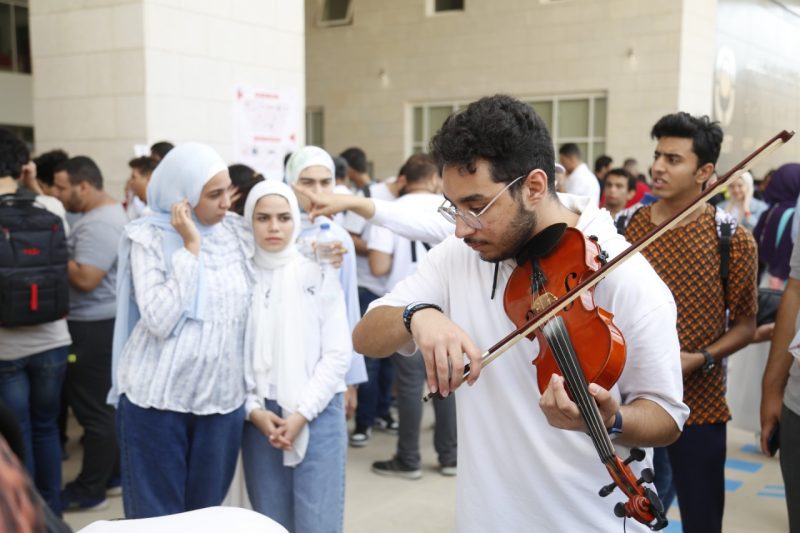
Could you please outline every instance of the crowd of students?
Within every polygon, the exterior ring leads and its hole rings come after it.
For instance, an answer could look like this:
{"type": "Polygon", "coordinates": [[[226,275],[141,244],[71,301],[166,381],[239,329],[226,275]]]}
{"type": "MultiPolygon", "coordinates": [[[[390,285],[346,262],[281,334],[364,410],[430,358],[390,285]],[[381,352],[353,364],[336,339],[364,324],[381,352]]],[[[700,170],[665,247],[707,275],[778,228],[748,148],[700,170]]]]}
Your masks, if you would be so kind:
{"type": "MultiPolygon", "coordinates": [[[[475,415],[483,400],[517,413],[497,391],[509,385],[491,375],[477,393],[447,394],[459,385],[465,354],[474,366],[479,355],[470,335],[485,343],[508,328],[494,292],[506,282],[516,254],[545,223],[563,222],[597,234],[612,255],[685,207],[714,177],[723,134],[718,124],[681,112],[663,117],[651,130],[656,144],[649,179],[639,173],[634,159],[617,168],[609,156],[599,156],[592,174],[574,143],[561,146],[556,163],[551,139],[537,115],[512,98],[482,98],[448,119],[432,143],[432,154],[413,154],[390,180],[372,181],[365,152],[353,147],[334,158],[320,147],[304,146],[287,158],[284,180],[267,180],[245,165],[228,165],[209,145],[157,143],[149,156],[132,158],[123,204],[105,192],[103,174],[91,158],[52,151],[32,159],[23,141],[0,129],[0,194],[14,199],[0,206],[0,219],[15,202],[50,212],[66,250],[63,273],[69,286],[69,312],[24,324],[0,323],[0,414],[10,413],[6,437],[33,481],[52,525],[63,512],[104,506],[108,491],[121,488],[126,518],[159,517],[228,503],[248,505],[294,532],[343,530],[347,447],[367,447],[373,428],[398,433],[396,454],[371,466],[374,473],[418,480],[422,475],[419,444],[425,384],[436,393],[434,442],[440,474],[459,477],[459,508],[479,509],[478,479],[495,489],[509,464],[476,466],[477,458],[498,443],[475,428],[476,419],[489,424],[492,414],[475,415]],[[66,405],[83,428],[83,465],[77,478],[62,486],[61,465],[66,405]],[[458,294],[457,284],[476,276],[493,290],[472,302],[458,294]],[[243,484],[247,498],[229,495],[231,485],[243,484]],[[332,235],[333,245],[319,241],[322,232],[332,235]],[[477,309],[500,313],[484,319],[477,309]],[[497,131],[480,129],[494,120],[497,131]]],[[[677,492],[685,531],[720,531],[723,517],[726,422],[724,359],[751,342],[770,339],[771,325],[756,324],[757,282],[777,288],[793,277],[789,261],[797,234],[795,211],[800,193],[800,165],[784,165],[764,180],[758,192],[749,173],[730,184],[719,205],[695,208],[686,221],[642,253],[647,261],[603,282],[595,297],[614,311],[636,363],[609,396],[596,399],[615,430],[626,419],[624,445],[654,446],[655,484],[667,509],[677,492]],[[638,292],[650,290],[651,300],[644,319],[629,309],[638,292]]],[[[522,491],[545,502],[526,509],[505,502],[506,515],[459,518],[459,530],[543,524],[562,502],[560,493],[541,494],[520,480],[497,492],[522,491]]],[[[525,442],[544,425],[581,430],[581,421],[562,421],[563,402],[547,403],[565,390],[557,379],[543,392],[538,415],[499,415],[498,426],[525,442]]],[[[766,432],[774,427],[776,387],[784,391],[791,366],[772,364],[766,432]]],[[[541,439],[536,449],[582,449],[581,432],[561,432],[541,439]]],[[[497,374],[512,380],[533,368],[499,362],[497,374]]],[[[788,348],[789,319],[784,317],[779,346],[773,345],[776,361],[788,348]]],[[[522,395],[537,394],[529,375],[515,386],[522,395]]],[[[795,527],[794,490],[787,482],[787,498],[795,527]]],[[[590,522],[580,513],[570,519],[577,528],[590,522]]],[[[524,475],[519,471],[507,471],[509,481],[524,475]]],[[[2,266],[25,270],[25,262],[2,266]]]]}

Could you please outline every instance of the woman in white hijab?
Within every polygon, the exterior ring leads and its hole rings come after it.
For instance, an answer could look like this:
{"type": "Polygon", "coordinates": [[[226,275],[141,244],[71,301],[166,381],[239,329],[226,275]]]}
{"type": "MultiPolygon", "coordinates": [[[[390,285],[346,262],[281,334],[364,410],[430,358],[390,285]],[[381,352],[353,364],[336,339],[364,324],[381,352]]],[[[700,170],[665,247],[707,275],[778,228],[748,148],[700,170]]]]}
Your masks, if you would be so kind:
{"type": "Polygon", "coordinates": [[[294,243],[301,228],[297,198],[288,186],[273,180],[257,184],[250,192],[245,205],[245,222],[251,226],[255,243],[255,281],[247,340],[247,423],[244,430],[242,452],[246,484],[252,507],[296,533],[343,531],[346,426],[343,408],[344,379],[351,360],[352,348],[343,295],[337,283],[334,294],[321,295],[322,275],[318,264],[304,257],[294,243]]]}
{"type": "Polygon", "coordinates": [[[170,151],[155,170],[147,189],[148,204],[153,213],[127,225],[120,247],[118,274],[118,307],[115,328],[110,402],[117,403],[124,509],[127,518],[142,518],[172,514],[221,504],[231,480],[241,440],[245,394],[244,365],[244,338],[252,276],[249,263],[253,243],[237,216],[227,216],[230,180],[226,164],[212,148],[199,144],[182,144],[170,151]]]}

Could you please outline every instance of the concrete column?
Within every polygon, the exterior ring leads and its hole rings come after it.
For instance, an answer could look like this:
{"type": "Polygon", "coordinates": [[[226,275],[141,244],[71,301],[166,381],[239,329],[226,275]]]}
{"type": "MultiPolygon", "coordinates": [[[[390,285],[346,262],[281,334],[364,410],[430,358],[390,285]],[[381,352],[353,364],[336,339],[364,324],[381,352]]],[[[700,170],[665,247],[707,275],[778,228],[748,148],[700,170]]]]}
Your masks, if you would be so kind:
{"type": "Polygon", "coordinates": [[[683,0],[681,17],[680,60],[678,88],[678,110],[688,112],[694,115],[712,115],[712,92],[714,80],[714,65],[717,39],[716,22],[717,0],[683,0]]]}
{"type": "Polygon", "coordinates": [[[96,0],[89,2],[54,0],[31,0],[30,5],[31,42],[33,66],[34,133],[37,153],[61,147],[71,155],[86,154],[97,161],[109,185],[122,183],[127,177],[128,169],[126,163],[133,155],[132,145],[146,141],[144,37],[143,18],[144,6],[142,1],[96,0]]]}
{"type": "Polygon", "coordinates": [[[241,84],[277,89],[297,89],[300,103],[305,101],[304,3],[280,0],[242,0],[235,2],[204,0],[30,0],[33,69],[34,123],[37,152],[59,147],[73,155],[84,154],[97,160],[113,194],[119,194],[128,173],[127,161],[134,156],[133,145],[165,140],[173,142],[196,141],[212,144],[227,160],[232,157],[234,86],[241,84]]]}

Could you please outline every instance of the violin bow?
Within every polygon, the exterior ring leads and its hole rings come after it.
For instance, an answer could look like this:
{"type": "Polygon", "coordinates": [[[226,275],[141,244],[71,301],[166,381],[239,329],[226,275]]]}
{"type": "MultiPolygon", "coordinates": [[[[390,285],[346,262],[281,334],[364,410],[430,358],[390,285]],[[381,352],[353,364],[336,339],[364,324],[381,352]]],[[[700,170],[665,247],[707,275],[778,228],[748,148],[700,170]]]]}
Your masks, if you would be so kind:
{"type": "MultiPolygon", "coordinates": [[[[583,293],[595,286],[635,253],[639,252],[682,221],[698,206],[705,203],[724,188],[727,184],[740,176],[786,143],[794,136],[795,132],[783,130],[746,157],[713,184],[697,195],[690,205],[652,229],[625,250],[596,271],[588,276],[564,295],[543,309],[536,315],[502,339],[482,354],[481,368],[485,367],[523,339],[528,337],[532,332],[541,327],[574,301],[583,293]]],[[[438,392],[425,395],[423,402],[439,396],[438,392]]],[[[469,362],[464,368],[463,379],[468,378],[470,371],[469,362]]]]}

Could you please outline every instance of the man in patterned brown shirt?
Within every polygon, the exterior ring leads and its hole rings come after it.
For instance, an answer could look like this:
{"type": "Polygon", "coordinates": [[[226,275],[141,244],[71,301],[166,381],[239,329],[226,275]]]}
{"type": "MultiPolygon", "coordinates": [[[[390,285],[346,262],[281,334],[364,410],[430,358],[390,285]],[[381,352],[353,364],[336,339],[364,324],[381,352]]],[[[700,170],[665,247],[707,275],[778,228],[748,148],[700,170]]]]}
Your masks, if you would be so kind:
{"type": "MultiPolygon", "coordinates": [[[[720,273],[720,250],[715,208],[702,204],[681,223],[642,252],[673,293],[678,311],[677,327],[681,349],[681,361],[684,378],[684,401],[692,410],[681,437],[669,447],[656,450],[656,484],[667,508],[675,495],[670,486],[673,482],[679,499],[683,530],[689,532],[721,532],[724,504],[724,466],[726,454],[726,424],[731,416],[725,400],[725,367],[722,360],[748,344],[754,335],[757,299],[756,282],[757,258],[755,241],[750,233],[742,227],[736,228],[731,240],[727,300],[724,294],[720,273]],[[729,328],[725,328],[726,307],[730,313],[729,328]]],[[[714,173],[723,135],[721,128],[707,117],[697,118],[685,113],[677,113],[660,118],[650,133],[657,142],[652,166],[653,194],[660,200],[631,214],[625,235],[631,243],[673,215],[687,208],[714,173]]]]}

